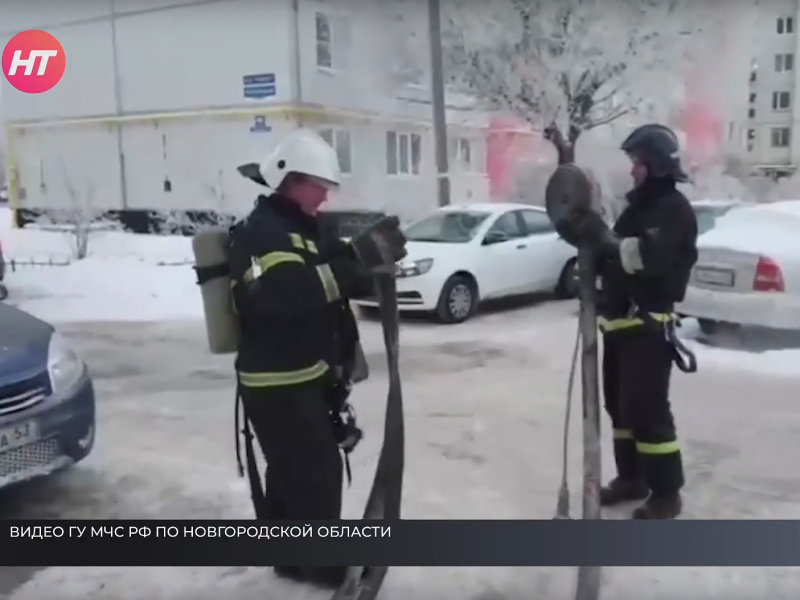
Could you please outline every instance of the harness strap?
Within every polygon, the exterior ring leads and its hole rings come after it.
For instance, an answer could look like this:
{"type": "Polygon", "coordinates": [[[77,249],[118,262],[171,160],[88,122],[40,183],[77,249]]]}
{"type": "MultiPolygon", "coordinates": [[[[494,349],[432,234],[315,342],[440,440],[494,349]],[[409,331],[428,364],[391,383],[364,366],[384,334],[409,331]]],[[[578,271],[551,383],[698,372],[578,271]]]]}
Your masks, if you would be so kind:
{"type": "Polygon", "coordinates": [[[644,311],[639,311],[636,313],[648,326],[655,326],[661,329],[664,335],[665,340],[671,349],[673,357],[673,361],[679,370],[688,374],[697,372],[697,364],[696,355],[690,350],[686,346],[679,338],[676,331],[676,320],[671,320],[663,322],[655,319],[648,313],[644,311]]]}
{"type": "Polygon", "coordinates": [[[351,487],[352,479],[352,475],[351,466],[349,458],[349,453],[344,452],[343,460],[344,460],[345,471],[347,479],[348,484],[348,488],[351,487]]]}
{"type": "Polygon", "coordinates": [[[255,512],[257,519],[265,519],[265,505],[266,501],[265,492],[262,486],[254,451],[253,442],[253,435],[241,396],[238,383],[237,382],[236,414],[235,412],[236,430],[236,449],[238,467],[240,476],[243,476],[239,438],[240,407],[244,425],[240,432],[244,435],[245,451],[248,480],[255,512]]]}
{"type": "Polygon", "coordinates": [[[239,385],[237,380],[235,404],[234,408],[235,418],[234,426],[235,430],[235,450],[237,465],[237,469],[239,477],[244,477],[244,469],[241,454],[241,442],[239,437],[241,420],[240,415],[240,411],[243,411],[243,405],[241,397],[239,385]]]}
{"type": "Polygon", "coordinates": [[[192,267],[195,272],[197,279],[197,285],[202,285],[213,279],[226,277],[230,275],[230,269],[228,264],[224,263],[214,265],[201,267],[196,265],[192,267]]]}
{"type": "Polygon", "coordinates": [[[667,324],[665,328],[665,335],[668,342],[671,345],[673,353],[673,359],[677,367],[683,372],[688,374],[697,372],[697,364],[696,355],[690,350],[686,346],[677,335],[675,323],[673,322],[667,324]]]}

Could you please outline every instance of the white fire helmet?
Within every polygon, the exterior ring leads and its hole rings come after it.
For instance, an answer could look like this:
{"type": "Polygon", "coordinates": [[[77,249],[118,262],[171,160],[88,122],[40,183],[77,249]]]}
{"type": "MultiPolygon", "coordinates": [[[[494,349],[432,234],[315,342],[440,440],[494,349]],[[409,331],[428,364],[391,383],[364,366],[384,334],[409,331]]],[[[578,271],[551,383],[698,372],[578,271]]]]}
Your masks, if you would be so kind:
{"type": "Polygon", "coordinates": [[[327,187],[335,189],[340,183],[341,172],[336,152],[317,132],[309,129],[298,129],[285,138],[260,164],[250,163],[238,167],[239,174],[276,191],[288,174],[293,172],[307,176],[327,187]]]}

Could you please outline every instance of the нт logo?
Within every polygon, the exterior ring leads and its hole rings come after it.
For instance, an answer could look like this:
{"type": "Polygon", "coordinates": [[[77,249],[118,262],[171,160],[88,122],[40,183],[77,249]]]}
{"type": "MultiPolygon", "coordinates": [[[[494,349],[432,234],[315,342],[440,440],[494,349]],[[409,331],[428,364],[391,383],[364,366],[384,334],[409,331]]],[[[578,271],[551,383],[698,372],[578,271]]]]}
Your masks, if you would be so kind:
{"type": "Polygon", "coordinates": [[[9,83],[16,89],[25,93],[36,94],[48,91],[58,84],[64,74],[66,66],[65,53],[59,41],[49,33],[39,30],[27,30],[16,35],[8,41],[4,49],[2,57],[2,65],[4,74],[9,83]]]}

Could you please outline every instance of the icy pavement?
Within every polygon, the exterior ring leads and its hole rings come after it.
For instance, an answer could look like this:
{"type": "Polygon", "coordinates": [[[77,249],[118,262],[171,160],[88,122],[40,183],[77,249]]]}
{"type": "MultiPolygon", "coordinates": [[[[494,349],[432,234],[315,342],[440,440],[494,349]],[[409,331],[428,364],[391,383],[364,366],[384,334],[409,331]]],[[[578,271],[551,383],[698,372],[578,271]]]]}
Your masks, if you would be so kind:
{"type": "MultiPolygon", "coordinates": [[[[552,518],[559,475],[559,445],[569,359],[575,332],[574,304],[553,302],[479,317],[461,326],[442,327],[423,322],[405,323],[401,334],[404,389],[407,406],[407,451],[404,516],[408,518],[552,518]]],[[[208,356],[201,326],[191,322],[129,323],[92,322],[61,327],[90,363],[97,384],[99,429],[96,449],[87,461],[62,475],[0,494],[0,508],[5,518],[250,518],[251,512],[245,481],[235,476],[231,358],[208,356]]],[[[700,373],[675,376],[674,399],[687,465],[686,518],[800,518],[800,464],[795,459],[800,426],[795,379],[739,369],[701,357],[700,373]]],[[[267,568],[50,568],[38,570],[0,570],[0,588],[10,600],[213,600],[226,597],[248,600],[317,600],[327,595],[275,580],[267,568]]],[[[381,600],[512,600],[571,598],[575,569],[532,568],[392,568],[381,600]]],[[[605,569],[604,598],[630,599],[800,597],[800,572],[794,569],[605,569]]],[[[373,370],[371,380],[357,387],[354,400],[368,435],[355,454],[353,488],[345,492],[345,516],[359,516],[375,464],[386,384],[377,323],[363,322],[364,337],[373,370]]],[[[573,511],[577,515],[580,506],[579,423],[575,421],[571,449],[573,511]]],[[[611,473],[609,443],[606,439],[605,474],[611,473]]],[[[609,511],[606,518],[625,518],[624,511],[609,511]]]]}
{"type": "MultiPolygon", "coordinates": [[[[61,267],[22,266],[8,275],[12,304],[59,324],[90,364],[97,384],[99,428],[97,446],[85,463],[56,477],[0,493],[0,510],[5,518],[250,518],[252,514],[246,483],[235,476],[231,358],[208,356],[200,316],[201,304],[189,265],[189,239],[105,232],[91,237],[89,258],[61,267]]],[[[547,303],[483,315],[460,326],[442,327],[423,320],[405,321],[401,332],[404,387],[407,410],[407,452],[404,515],[409,518],[552,518],[555,506],[566,379],[575,331],[575,303],[547,303]]],[[[674,399],[687,465],[686,518],[800,518],[800,465],[795,459],[800,422],[796,401],[800,342],[798,336],[745,329],[737,338],[703,340],[690,320],[680,333],[698,353],[700,373],[690,376],[675,374],[674,399]]],[[[0,600],[213,600],[226,597],[248,600],[324,600],[328,596],[275,580],[267,568],[51,568],[42,570],[1,568],[0,600]]],[[[516,600],[570,598],[576,569],[528,568],[397,568],[390,571],[381,600],[516,600]]],[[[794,569],[660,569],[605,569],[604,598],[632,599],[800,597],[800,573],[794,569]]],[[[373,370],[371,380],[358,386],[353,398],[368,435],[354,456],[355,482],[345,495],[346,516],[359,517],[375,467],[386,387],[381,338],[377,323],[365,321],[361,330],[373,370]]],[[[9,230],[0,221],[0,235],[7,258],[39,263],[69,258],[69,237],[61,233],[9,230]]],[[[571,463],[574,515],[580,509],[580,423],[573,423],[571,463]]],[[[605,474],[611,473],[610,444],[606,439],[605,474]]],[[[625,518],[623,511],[608,511],[606,518],[625,518]]]]}

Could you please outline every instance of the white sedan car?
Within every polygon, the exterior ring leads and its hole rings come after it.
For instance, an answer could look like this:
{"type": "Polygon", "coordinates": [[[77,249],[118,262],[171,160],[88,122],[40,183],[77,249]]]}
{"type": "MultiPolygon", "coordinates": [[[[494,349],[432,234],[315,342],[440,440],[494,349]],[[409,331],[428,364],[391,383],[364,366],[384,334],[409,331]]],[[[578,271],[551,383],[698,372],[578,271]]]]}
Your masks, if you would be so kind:
{"type": "MultiPolygon", "coordinates": [[[[447,206],[406,228],[408,256],[398,264],[398,303],[400,310],[432,313],[441,321],[447,323],[463,322],[474,314],[480,301],[536,292],[555,291],[558,296],[565,298],[575,297],[577,290],[576,250],[558,236],[543,209],[519,204],[477,203],[473,204],[447,206]]],[[[372,308],[377,307],[375,298],[354,299],[355,305],[372,308]]]]}
{"type": "Polygon", "coordinates": [[[800,201],[785,201],[768,204],[738,207],[717,220],[713,228],[698,238],[699,258],[693,270],[685,299],[676,310],[683,315],[697,318],[703,331],[710,334],[724,327],[750,325],[779,329],[800,329],[800,201]]]}

